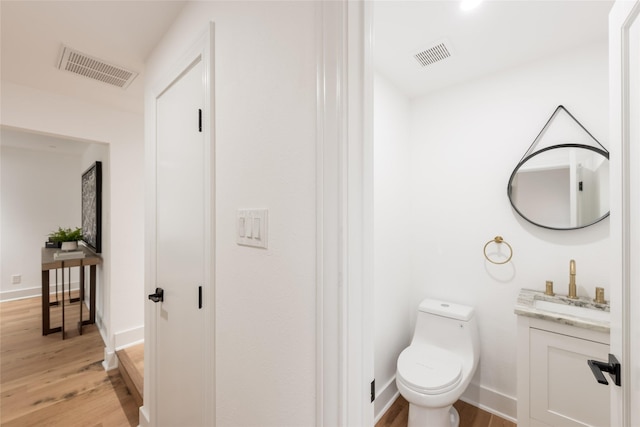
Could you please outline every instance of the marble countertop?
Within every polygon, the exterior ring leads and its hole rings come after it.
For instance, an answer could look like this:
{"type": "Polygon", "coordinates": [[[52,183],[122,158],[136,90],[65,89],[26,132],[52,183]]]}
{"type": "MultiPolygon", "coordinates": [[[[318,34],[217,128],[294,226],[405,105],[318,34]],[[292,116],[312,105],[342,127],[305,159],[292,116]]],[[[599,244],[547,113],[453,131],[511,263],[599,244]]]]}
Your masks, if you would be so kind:
{"type": "MultiPolygon", "coordinates": [[[[516,315],[521,315],[550,321],[597,331],[610,333],[610,321],[596,318],[599,316],[591,317],[587,315],[579,315],[553,311],[536,307],[536,301],[546,301],[563,305],[572,306],[595,310],[598,315],[597,311],[604,312],[610,312],[609,303],[603,304],[595,303],[592,299],[584,297],[580,297],[574,300],[561,295],[549,296],[540,291],[525,289],[521,289],[514,311],[516,315]]],[[[588,313],[588,310],[582,310],[583,313],[588,313]]]]}

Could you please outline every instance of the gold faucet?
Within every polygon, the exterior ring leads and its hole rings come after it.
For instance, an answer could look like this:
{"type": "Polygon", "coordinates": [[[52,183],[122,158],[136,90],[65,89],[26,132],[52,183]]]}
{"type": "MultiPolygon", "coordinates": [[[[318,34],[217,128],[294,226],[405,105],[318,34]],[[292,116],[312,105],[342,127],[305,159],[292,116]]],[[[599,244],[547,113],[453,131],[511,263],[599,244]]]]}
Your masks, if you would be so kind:
{"type": "Polygon", "coordinates": [[[577,294],[575,278],[576,274],[576,269],[575,260],[570,260],[570,276],[569,289],[568,298],[573,299],[578,299],[577,294]]]}

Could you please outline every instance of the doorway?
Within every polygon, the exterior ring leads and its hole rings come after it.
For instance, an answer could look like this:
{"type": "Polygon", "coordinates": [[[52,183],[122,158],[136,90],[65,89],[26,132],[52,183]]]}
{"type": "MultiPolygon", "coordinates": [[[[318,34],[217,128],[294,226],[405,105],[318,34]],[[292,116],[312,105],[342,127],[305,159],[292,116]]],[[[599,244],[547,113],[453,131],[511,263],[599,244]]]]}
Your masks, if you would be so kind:
{"type": "Polygon", "coordinates": [[[462,400],[489,408],[492,412],[507,419],[516,420],[516,361],[514,307],[520,287],[544,288],[545,280],[567,281],[569,260],[576,257],[583,282],[582,295],[592,295],[596,283],[609,283],[610,264],[606,261],[609,241],[609,220],[569,235],[536,227],[523,220],[511,209],[506,193],[508,177],[552,112],[559,104],[565,104],[598,139],[608,147],[608,75],[607,16],[613,2],[485,2],[469,13],[460,12],[457,2],[373,3],[375,80],[374,89],[374,293],[376,397],[375,415],[377,420],[397,394],[395,386],[395,362],[400,351],[410,342],[419,301],[427,296],[476,306],[483,345],[479,370],[462,400]],[[486,263],[481,253],[484,244],[498,234],[515,245],[513,261],[501,267],[486,263]],[[442,44],[447,48],[448,56],[423,66],[415,56],[442,44]],[[540,44],[530,43],[541,19],[546,22],[554,43],[540,44]],[[565,24],[577,13],[585,19],[568,29],[565,24]],[[507,56],[516,62],[503,63],[507,56]]]}
{"type": "Polygon", "coordinates": [[[212,24],[191,49],[185,55],[153,94],[153,126],[148,143],[151,196],[147,206],[149,227],[147,231],[147,307],[145,325],[145,405],[141,410],[145,423],[162,426],[181,425],[211,425],[215,419],[213,343],[214,295],[214,187],[212,87],[213,28],[212,24]]]}

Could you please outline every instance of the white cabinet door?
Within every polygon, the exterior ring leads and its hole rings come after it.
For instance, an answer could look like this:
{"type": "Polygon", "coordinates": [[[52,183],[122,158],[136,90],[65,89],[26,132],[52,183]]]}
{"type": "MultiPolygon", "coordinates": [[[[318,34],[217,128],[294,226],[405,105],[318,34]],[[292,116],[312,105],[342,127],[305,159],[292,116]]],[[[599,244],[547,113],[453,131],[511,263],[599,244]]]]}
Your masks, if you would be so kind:
{"type": "Polygon", "coordinates": [[[607,427],[610,423],[610,387],[596,382],[586,360],[593,359],[607,362],[609,350],[609,344],[582,339],[543,330],[530,328],[530,360],[529,371],[531,404],[530,411],[533,426],[537,420],[548,426],[598,426],[607,427]]]}

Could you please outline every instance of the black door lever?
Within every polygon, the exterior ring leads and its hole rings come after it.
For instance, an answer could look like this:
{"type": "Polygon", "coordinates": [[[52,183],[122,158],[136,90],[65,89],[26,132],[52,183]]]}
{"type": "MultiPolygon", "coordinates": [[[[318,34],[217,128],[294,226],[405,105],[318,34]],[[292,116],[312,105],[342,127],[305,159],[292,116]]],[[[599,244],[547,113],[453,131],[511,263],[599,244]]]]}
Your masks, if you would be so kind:
{"type": "Polygon", "coordinates": [[[608,382],[604,376],[603,372],[608,372],[611,378],[617,386],[621,386],[621,366],[619,362],[615,356],[609,353],[609,363],[602,362],[594,360],[588,360],[587,362],[598,382],[598,383],[608,385],[608,382]]]}
{"type": "Polygon", "coordinates": [[[163,296],[164,292],[162,288],[156,288],[155,293],[153,294],[148,295],[148,299],[153,301],[155,303],[164,301],[163,300],[163,296]]]}

